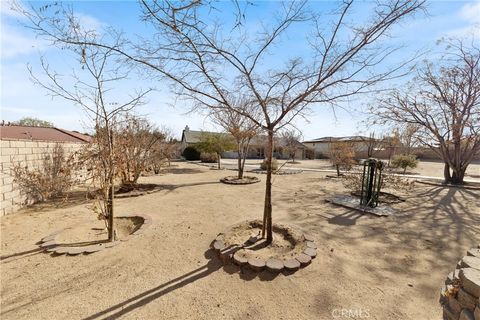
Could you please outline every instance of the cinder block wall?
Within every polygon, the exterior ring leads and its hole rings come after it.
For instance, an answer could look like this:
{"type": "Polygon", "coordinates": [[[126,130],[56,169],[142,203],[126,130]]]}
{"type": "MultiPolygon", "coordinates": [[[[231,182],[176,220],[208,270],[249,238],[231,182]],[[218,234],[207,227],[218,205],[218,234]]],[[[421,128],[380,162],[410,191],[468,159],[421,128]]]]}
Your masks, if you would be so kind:
{"type": "Polygon", "coordinates": [[[443,310],[443,320],[480,320],[480,245],[476,248],[472,248],[467,251],[467,255],[462,258],[458,263],[455,269],[448,275],[444,285],[441,290],[440,300],[443,310]]]}
{"type": "MultiPolygon", "coordinates": [[[[52,151],[57,142],[45,141],[17,140],[12,140],[0,139],[1,155],[0,169],[1,171],[1,208],[0,215],[12,214],[23,206],[27,204],[26,196],[22,194],[18,186],[14,181],[12,170],[14,164],[19,163],[30,168],[42,166],[44,157],[52,151]]],[[[85,144],[81,143],[65,143],[59,142],[63,145],[66,155],[67,155],[80,149],[85,144]]]]}

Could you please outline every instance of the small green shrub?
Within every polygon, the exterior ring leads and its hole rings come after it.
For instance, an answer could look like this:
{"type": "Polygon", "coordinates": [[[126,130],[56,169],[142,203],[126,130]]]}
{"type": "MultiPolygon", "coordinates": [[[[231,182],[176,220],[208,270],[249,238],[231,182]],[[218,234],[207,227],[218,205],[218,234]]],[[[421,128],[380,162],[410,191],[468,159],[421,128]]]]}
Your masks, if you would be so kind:
{"type": "Polygon", "coordinates": [[[416,168],[418,165],[419,161],[417,160],[415,155],[397,155],[392,158],[391,163],[392,167],[400,168],[404,169],[403,173],[405,173],[407,168],[416,168]]]}
{"type": "Polygon", "coordinates": [[[191,146],[187,147],[186,147],[183,152],[182,155],[186,160],[192,161],[196,160],[200,160],[200,153],[195,147],[191,146]]]}
{"type": "Polygon", "coordinates": [[[209,153],[203,152],[200,154],[200,158],[201,162],[206,163],[216,163],[218,160],[217,154],[213,153],[209,153]]]}
{"type": "MultiPolygon", "coordinates": [[[[274,170],[274,171],[278,169],[278,163],[277,159],[273,158],[272,161],[272,170],[274,170]]],[[[262,170],[267,170],[267,166],[266,159],[264,159],[260,166],[262,170]]]]}

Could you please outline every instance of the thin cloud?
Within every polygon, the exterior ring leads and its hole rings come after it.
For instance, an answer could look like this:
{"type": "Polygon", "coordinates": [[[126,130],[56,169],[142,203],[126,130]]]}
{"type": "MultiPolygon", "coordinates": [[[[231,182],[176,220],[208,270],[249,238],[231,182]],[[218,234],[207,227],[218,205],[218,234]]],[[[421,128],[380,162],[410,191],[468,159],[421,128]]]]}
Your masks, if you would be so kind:
{"type": "Polygon", "coordinates": [[[462,38],[466,37],[477,36],[480,34],[480,0],[475,1],[470,3],[466,3],[466,4],[462,6],[457,15],[461,20],[465,21],[468,25],[462,28],[451,30],[447,32],[447,36],[458,37],[462,38]]]}
{"type": "Polygon", "coordinates": [[[21,19],[25,17],[19,12],[13,9],[15,5],[16,6],[20,6],[24,7],[22,3],[19,1],[0,1],[0,12],[2,19],[8,17],[12,18],[21,19]]]}
{"type": "Polygon", "coordinates": [[[27,55],[34,52],[45,49],[48,47],[46,42],[36,38],[32,36],[29,36],[12,27],[8,25],[2,25],[1,39],[0,39],[2,50],[2,59],[9,59],[17,57],[20,55],[27,55]]]}

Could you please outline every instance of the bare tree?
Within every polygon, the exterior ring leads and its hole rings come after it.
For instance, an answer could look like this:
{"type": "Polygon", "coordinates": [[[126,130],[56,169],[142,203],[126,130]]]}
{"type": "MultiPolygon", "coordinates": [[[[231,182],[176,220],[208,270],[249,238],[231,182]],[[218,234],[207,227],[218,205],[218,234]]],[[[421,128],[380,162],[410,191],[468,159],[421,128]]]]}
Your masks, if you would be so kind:
{"type": "Polygon", "coordinates": [[[69,50],[78,57],[79,65],[84,72],[83,77],[74,71],[71,77],[73,82],[70,86],[64,84],[62,75],[50,69],[45,59],[40,59],[46,79],[39,79],[30,67],[29,70],[34,83],[44,88],[51,96],[63,98],[83,108],[94,123],[95,132],[92,143],[83,151],[82,160],[92,171],[92,183],[101,191],[96,193],[96,203],[94,208],[99,218],[104,220],[107,228],[109,241],[114,241],[114,185],[117,165],[115,157],[116,150],[114,140],[114,133],[118,124],[117,120],[120,114],[127,112],[143,102],[141,101],[149,91],[140,91],[124,103],[113,102],[108,94],[111,84],[126,78],[127,74],[123,72],[122,66],[116,64],[117,56],[113,50],[94,46],[66,46],[62,48],[69,50]]]}
{"type": "Polygon", "coordinates": [[[152,152],[155,145],[160,139],[164,139],[164,136],[157,133],[153,125],[146,119],[135,116],[126,113],[120,120],[115,132],[116,151],[115,155],[119,173],[122,183],[122,187],[127,189],[134,189],[141,174],[148,167],[152,152]]]}
{"type": "Polygon", "coordinates": [[[369,158],[373,157],[380,152],[383,146],[382,140],[380,139],[375,138],[375,132],[371,132],[368,137],[361,137],[361,139],[366,149],[367,153],[367,157],[369,158]]]}
{"type": "Polygon", "coordinates": [[[406,155],[410,155],[413,153],[413,149],[418,145],[417,133],[419,132],[419,126],[415,124],[410,123],[406,123],[408,124],[404,125],[398,129],[400,142],[402,147],[402,153],[406,155]]]}
{"type": "Polygon", "coordinates": [[[415,136],[422,144],[427,146],[441,157],[445,164],[444,177],[445,183],[458,184],[463,184],[465,171],[475,156],[480,150],[480,47],[473,40],[468,47],[461,39],[448,41],[448,51],[442,60],[442,65],[431,63],[426,65],[408,87],[403,90],[395,90],[385,97],[380,99],[380,109],[375,111],[380,123],[411,124],[419,128],[415,136]]]}
{"type": "Polygon", "coordinates": [[[236,103],[235,109],[242,110],[242,113],[250,114],[252,116],[247,117],[236,111],[228,108],[215,109],[211,111],[210,116],[213,122],[221,126],[224,130],[232,135],[235,141],[237,148],[238,179],[243,179],[245,162],[248,155],[250,144],[252,140],[258,133],[259,129],[258,124],[252,121],[251,117],[257,118],[253,115],[255,110],[248,110],[248,103],[240,101],[236,103]]]}
{"type": "Polygon", "coordinates": [[[399,128],[395,128],[391,134],[386,135],[382,137],[381,142],[383,146],[383,147],[386,151],[388,160],[387,165],[388,166],[390,166],[391,160],[393,156],[397,153],[398,149],[400,149],[401,145],[400,135],[398,129],[399,128]]]}
{"type": "Polygon", "coordinates": [[[301,133],[294,129],[289,129],[291,130],[283,130],[280,134],[280,144],[284,152],[286,152],[289,157],[290,158],[291,158],[293,163],[295,163],[295,158],[300,142],[299,142],[302,138],[302,137],[301,133]]]}
{"type": "MultiPolygon", "coordinates": [[[[234,19],[233,29],[216,23],[216,11],[209,11],[196,0],[180,6],[169,1],[141,2],[144,14],[143,18],[154,30],[151,38],[134,44],[130,41],[122,40],[118,34],[113,34],[111,43],[85,42],[73,37],[69,29],[64,26],[69,16],[65,17],[60,9],[60,14],[31,11],[26,13],[36,33],[54,41],[78,45],[90,45],[112,48],[131,61],[143,66],[155,74],[169,80],[178,96],[189,101],[197,108],[214,110],[225,109],[235,111],[250,119],[267,133],[266,157],[267,163],[263,232],[268,244],[273,241],[272,216],[272,171],[271,166],[274,134],[292,121],[295,117],[303,115],[311,104],[336,105],[346,98],[362,93],[371,92],[377,83],[397,77],[404,64],[376,69],[396,48],[381,46],[379,40],[387,35],[392,26],[422,9],[424,0],[398,0],[379,3],[373,11],[370,19],[354,26],[348,18],[353,9],[353,1],[342,1],[329,23],[304,2],[292,2],[281,4],[274,23],[252,36],[248,34],[246,25],[237,23],[238,19],[234,19]],[[299,57],[288,57],[287,61],[278,62],[275,68],[267,68],[266,59],[280,49],[288,30],[296,24],[305,24],[311,27],[307,41],[310,45],[310,52],[304,52],[309,58],[304,60],[299,57]],[[260,121],[237,107],[229,97],[228,92],[236,92],[240,96],[248,97],[251,106],[257,107],[263,117],[260,121]]],[[[219,9],[218,13],[225,17],[226,13],[219,9]]]]}

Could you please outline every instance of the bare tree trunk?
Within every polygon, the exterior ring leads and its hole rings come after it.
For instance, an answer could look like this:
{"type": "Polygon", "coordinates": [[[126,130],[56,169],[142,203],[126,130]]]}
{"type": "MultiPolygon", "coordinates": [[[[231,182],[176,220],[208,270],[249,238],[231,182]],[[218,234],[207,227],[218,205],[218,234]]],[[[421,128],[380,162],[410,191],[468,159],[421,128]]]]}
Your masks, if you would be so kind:
{"type": "Polygon", "coordinates": [[[108,199],[108,240],[110,241],[114,241],[114,208],[114,188],[113,175],[110,180],[110,183],[108,199]]]}
{"type": "Polygon", "coordinates": [[[450,167],[448,163],[445,163],[444,166],[444,182],[445,184],[449,184],[451,182],[450,167]]]}
{"type": "Polygon", "coordinates": [[[108,205],[108,240],[111,242],[115,240],[114,227],[114,183],[115,169],[113,161],[113,152],[114,140],[113,133],[111,130],[109,133],[109,142],[110,164],[109,162],[110,168],[109,184],[108,205]]]}
{"type": "Polygon", "coordinates": [[[341,176],[340,175],[339,165],[336,165],[337,176],[341,176]]]}
{"type": "Polygon", "coordinates": [[[450,182],[452,184],[461,185],[459,184],[464,184],[464,180],[465,170],[461,168],[453,168],[453,170],[450,182]]]}
{"type": "Polygon", "coordinates": [[[217,153],[218,165],[218,169],[221,169],[221,157],[220,153],[217,153]]]}
{"type": "Polygon", "coordinates": [[[269,128],[268,133],[268,138],[266,154],[267,156],[266,160],[267,170],[266,184],[265,199],[264,213],[263,222],[262,237],[264,237],[266,232],[266,243],[271,244],[273,240],[272,215],[272,200],[271,196],[272,182],[272,167],[273,145],[273,130],[269,128]]]}
{"type": "Polygon", "coordinates": [[[242,164],[243,152],[242,152],[240,144],[238,144],[238,155],[237,159],[238,163],[238,179],[242,179],[243,177],[243,168],[242,164]]]}
{"type": "Polygon", "coordinates": [[[464,178],[465,170],[461,165],[462,152],[461,148],[460,139],[461,141],[460,134],[457,134],[454,138],[456,141],[454,145],[454,165],[452,168],[453,173],[452,171],[451,183],[454,184],[464,184],[464,178]]]}

